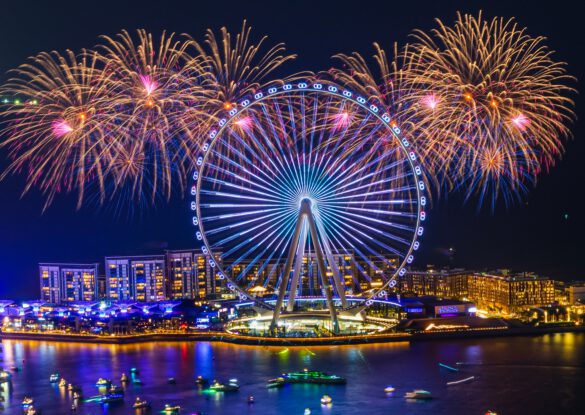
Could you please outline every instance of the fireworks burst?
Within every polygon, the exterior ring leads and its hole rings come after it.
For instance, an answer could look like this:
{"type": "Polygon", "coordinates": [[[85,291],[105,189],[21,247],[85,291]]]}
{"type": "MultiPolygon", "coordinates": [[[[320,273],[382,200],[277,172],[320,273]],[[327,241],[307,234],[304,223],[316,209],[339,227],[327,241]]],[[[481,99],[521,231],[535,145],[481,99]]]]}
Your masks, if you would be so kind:
{"type": "Polygon", "coordinates": [[[159,197],[169,200],[174,192],[183,193],[186,185],[185,179],[191,169],[200,125],[207,114],[202,110],[204,93],[200,83],[203,70],[196,59],[191,59],[186,52],[189,42],[176,40],[174,34],[163,33],[159,40],[153,40],[152,34],[139,29],[135,40],[126,30],[114,37],[103,37],[105,43],[98,47],[104,71],[113,74],[109,79],[114,95],[114,110],[110,115],[122,134],[112,167],[116,172],[116,187],[129,186],[134,200],[148,199],[152,203],[159,197]]]}
{"type": "Polygon", "coordinates": [[[438,20],[439,27],[428,34],[419,30],[414,33],[415,41],[401,55],[405,65],[400,70],[403,91],[397,95],[400,105],[400,116],[416,129],[416,142],[420,152],[425,158],[425,166],[434,175],[453,188],[463,189],[467,197],[472,195],[489,196],[492,208],[500,193],[504,200],[523,192],[526,183],[534,182],[539,171],[554,164],[563,152],[563,138],[570,135],[567,125],[574,117],[572,101],[567,96],[575,91],[566,84],[573,79],[566,74],[565,64],[553,61],[553,54],[544,43],[544,37],[531,37],[511,19],[496,18],[490,21],[485,19],[480,16],[460,15],[453,26],[448,26],[438,20]]]}
{"type": "Polygon", "coordinates": [[[277,44],[264,51],[264,45],[268,37],[263,37],[255,44],[250,40],[251,27],[244,21],[240,32],[234,37],[223,26],[219,39],[212,30],[207,30],[205,43],[200,43],[191,38],[191,45],[196,49],[195,59],[203,59],[207,72],[206,82],[208,90],[212,92],[210,110],[216,112],[222,110],[231,110],[238,99],[247,94],[253,93],[262,86],[268,75],[272,74],[275,70],[288,61],[296,58],[296,55],[285,54],[285,47],[283,43],[277,44]]]}
{"type": "Polygon", "coordinates": [[[14,71],[15,76],[2,87],[2,93],[26,98],[22,105],[13,105],[6,110],[3,131],[4,140],[0,143],[1,147],[8,148],[11,161],[1,177],[18,172],[24,173],[27,178],[24,194],[34,187],[38,187],[46,197],[45,208],[50,205],[56,194],[63,192],[78,191],[77,203],[80,207],[88,187],[97,185],[100,201],[105,199],[105,179],[108,174],[108,165],[112,155],[112,138],[109,134],[108,116],[109,112],[107,81],[108,76],[96,67],[97,60],[94,54],[87,53],[80,57],[68,50],[63,56],[57,52],[40,53],[14,71]]]}

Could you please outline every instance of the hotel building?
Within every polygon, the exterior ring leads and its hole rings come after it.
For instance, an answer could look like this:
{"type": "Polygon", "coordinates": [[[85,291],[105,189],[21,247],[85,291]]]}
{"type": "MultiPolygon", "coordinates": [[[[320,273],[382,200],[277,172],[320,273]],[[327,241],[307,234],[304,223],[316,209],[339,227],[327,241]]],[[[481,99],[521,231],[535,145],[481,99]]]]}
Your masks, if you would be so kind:
{"type": "Polygon", "coordinates": [[[477,274],[468,276],[468,297],[477,304],[478,308],[507,313],[512,314],[527,310],[534,307],[545,306],[554,302],[555,298],[554,281],[547,278],[535,276],[531,274],[509,275],[505,274],[501,275],[477,274]]]}
{"type": "Polygon", "coordinates": [[[131,256],[105,257],[106,283],[106,298],[113,301],[125,301],[129,300],[141,302],[149,302],[166,300],[165,267],[165,255],[151,255],[149,256],[131,256]]]}
{"type": "Polygon", "coordinates": [[[73,301],[93,301],[98,298],[97,283],[99,264],[95,263],[85,264],[51,263],[40,263],[39,268],[40,286],[41,294],[40,299],[46,302],[55,304],[73,301]]]}
{"type": "Polygon", "coordinates": [[[398,278],[398,289],[400,293],[408,294],[412,294],[416,296],[433,296],[452,299],[461,299],[468,296],[468,280],[469,272],[461,269],[445,270],[437,270],[430,268],[425,271],[409,271],[398,278]]]}

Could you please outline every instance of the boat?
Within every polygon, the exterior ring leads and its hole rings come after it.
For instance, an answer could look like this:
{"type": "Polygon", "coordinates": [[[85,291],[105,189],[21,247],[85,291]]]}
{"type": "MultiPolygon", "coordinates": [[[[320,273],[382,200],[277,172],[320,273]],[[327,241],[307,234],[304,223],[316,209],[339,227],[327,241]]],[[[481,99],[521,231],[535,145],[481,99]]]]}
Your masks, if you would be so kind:
{"type": "Polygon", "coordinates": [[[253,404],[255,401],[255,399],[253,395],[249,395],[251,396],[248,396],[247,400],[248,404],[253,404]]]}
{"type": "Polygon", "coordinates": [[[304,415],[311,415],[311,411],[310,408],[305,408],[304,413],[304,415]]]}
{"type": "Polygon", "coordinates": [[[424,400],[432,399],[433,398],[432,394],[428,391],[418,389],[411,392],[407,392],[404,397],[407,399],[424,400]]]}
{"type": "Polygon", "coordinates": [[[109,393],[124,394],[124,391],[122,387],[121,386],[113,385],[113,384],[108,388],[109,393]]]}
{"type": "Polygon", "coordinates": [[[207,385],[209,383],[208,379],[205,378],[200,375],[199,374],[195,380],[195,383],[198,385],[202,385],[200,386],[207,385]]]}
{"type": "Polygon", "coordinates": [[[266,387],[269,388],[278,388],[284,386],[285,384],[286,383],[284,378],[282,377],[277,377],[279,378],[270,379],[267,383],[266,387]]]}
{"type": "Polygon", "coordinates": [[[389,385],[385,387],[384,390],[385,393],[392,393],[396,390],[395,389],[393,386],[389,385]]]}
{"type": "Polygon", "coordinates": [[[176,379],[173,377],[169,377],[167,381],[170,384],[176,384],[176,379]]]}
{"type": "Polygon", "coordinates": [[[38,410],[33,406],[32,405],[26,410],[25,414],[28,415],[40,415],[40,410],[38,410]]]}
{"type": "Polygon", "coordinates": [[[68,383],[67,382],[64,378],[61,378],[61,379],[58,384],[58,385],[60,388],[64,388],[67,387],[68,383]]]}
{"type": "Polygon", "coordinates": [[[11,378],[11,374],[3,369],[0,369],[0,382],[6,382],[11,378]]]}
{"type": "Polygon", "coordinates": [[[138,378],[134,378],[136,379],[133,379],[132,383],[136,385],[143,385],[143,382],[138,378]]]}
{"type": "Polygon", "coordinates": [[[151,407],[149,402],[145,400],[141,400],[140,397],[137,397],[136,400],[132,406],[135,409],[142,409],[151,407]]]}
{"type": "Polygon", "coordinates": [[[124,372],[121,376],[120,381],[121,383],[125,383],[128,382],[128,378],[126,374],[124,372]]]}
{"type": "Polygon", "coordinates": [[[52,373],[54,374],[51,374],[49,379],[50,383],[57,383],[59,381],[60,377],[61,376],[57,373],[52,373]]]}
{"type": "Polygon", "coordinates": [[[445,364],[441,363],[439,363],[439,366],[453,372],[457,372],[460,370],[457,368],[455,368],[445,364]]]}
{"type": "Polygon", "coordinates": [[[139,374],[139,372],[137,368],[134,367],[130,369],[130,373],[135,375],[139,374]]]}
{"type": "Polygon", "coordinates": [[[323,395],[320,401],[322,405],[331,405],[332,403],[332,398],[328,395],[323,395]]]}
{"type": "Polygon", "coordinates": [[[237,383],[237,379],[232,379],[226,384],[222,384],[215,380],[214,381],[209,387],[208,390],[215,392],[230,392],[237,391],[239,390],[239,386],[237,383]]]}
{"type": "Polygon", "coordinates": [[[123,394],[115,393],[107,393],[109,394],[102,395],[102,398],[101,403],[105,403],[118,402],[123,401],[124,397],[124,395],[123,394]]]}
{"type": "Polygon", "coordinates": [[[98,387],[109,387],[111,384],[111,380],[103,378],[99,378],[95,385],[98,387]]]}
{"type": "Polygon", "coordinates": [[[165,414],[169,415],[173,415],[181,413],[180,412],[180,406],[172,406],[168,404],[165,404],[165,406],[162,412],[165,414]]]}
{"type": "Polygon", "coordinates": [[[34,400],[33,399],[29,397],[25,397],[22,402],[22,407],[26,409],[32,406],[34,402],[34,400]]]}
{"type": "Polygon", "coordinates": [[[475,379],[475,376],[470,376],[470,377],[459,380],[447,382],[446,385],[450,386],[459,384],[471,381],[471,380],[475,379]]]}
{"type": "Polygon", "coordinates": [[[73,399],[76,400],[82,399],[82,397],[81,388],[79,391],[75,391],[73,394],[73,399]]]}
{"type": "Polygon", "coordinates": [[[487,415],[496,415],[498,414],[494,411],[489,410],[484,414],[487,415]]]}
{"type": "Polygon", "coordinates": [[[91,403],[108,403],[119,402],[123,401],[125,395],[121,394],[113,393],[109,393],[107,394],[99,395],[89,398],[84,402],[91,403]]]}
{"type": "Polygon", "coordinates": [[[345,378],[335,375],[330,375],[324,372],[318,371],[310,371],[307,369],[305,369],[301,372],[291,372],[283,374],[282,377],[285,381],[285,383],[301,383],[324,384],[346,384],[347,382],[345,378]]]}
{"type": "Polygon", "coordinates": [[[68,384],[68,391],[76,393],[80,393],[82,390],[81,386],[77,385],[68,384]]]}

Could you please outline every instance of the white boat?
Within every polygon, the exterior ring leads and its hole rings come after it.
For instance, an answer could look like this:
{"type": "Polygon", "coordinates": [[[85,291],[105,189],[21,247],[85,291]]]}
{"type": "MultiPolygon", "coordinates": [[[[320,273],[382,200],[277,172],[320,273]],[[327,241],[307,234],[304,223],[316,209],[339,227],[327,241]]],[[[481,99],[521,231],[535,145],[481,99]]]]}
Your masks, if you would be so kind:
{"type": "Polygon", "coordinates": [[[330,405],[332,402],[332,398],[328,395],[323,395],[323,396],[320,401],[322,405],[330,405]]]}
{"type": "Polygon", "coordinates": [[[395,389],[393,386],[389,385],[385,387],[384,390],[385,393],[392,393],[396,390],[395,389]]]}
{"type": "Polygon", "coordinates": [[[407,399],[426,400],[431,399],[433,398],[432,394],[428,391],[418,389],[411,392],[407,392],[404,397],[407,399]]]}

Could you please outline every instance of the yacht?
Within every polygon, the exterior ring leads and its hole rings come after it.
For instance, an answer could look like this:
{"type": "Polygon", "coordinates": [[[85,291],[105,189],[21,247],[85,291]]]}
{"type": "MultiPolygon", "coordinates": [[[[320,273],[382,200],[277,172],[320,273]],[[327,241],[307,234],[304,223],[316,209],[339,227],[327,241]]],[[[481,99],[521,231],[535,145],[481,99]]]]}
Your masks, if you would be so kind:
{"type": "Polygon", "coordinates": [[[239,386],[236,379],[231,379],[227,384],[223,384],[218,382],[219,381],[214,380],[214,382],[210,385],[209,390],[216,392],[226,392],[237,391],[239,390],[239,386]]]}
{"type": "Polygon", "coordinates": [[[140,397],[137,397],[136,400],[132,406],[135,409],[142,409],[151,407],[149,402],[145,400],[141,400],[140,397]]]}
{"type": "Polygon", "coordinates": [[[59,381],[60,377],[60,375],[58,373],[54,373],[50,375],[50,380],[49,378],[50,383],[57,383],[59,381]]]}
{"type": "Polygon", "coordinates": [[[121,386],[113,385],[113,384],[108,388],[109,393],[124,394],[124,391],[122,387],[121,386]]]}
{"type": "Polygon", "coordinates": [[[172,406],[168,404],[165,404],[165,406],[162,412],[167,415],[172,415],[179,414],[181,409],[180,406],[172,406]]]}
{"type": "Polygon", "coordinates": [[[66,380],[63,378],[62,377],[58,384],[59,387],[62,388],[66,388],[68,384],[66,380]]]}
{"type": "Polygon", "coordinates": [[[99,387],[108,387],[111,385],[111,381],[107,379],[103,378],[99,378],[96,383],[96,386],[99,387]]]}
{"type": "Polygon", "coordinates": [[[328,395],[323,395],[323,396],[320,400],[321,404],[324,405],[328,405],[332,404],[332,398],[328,395]]]}
{"type": "Polygon", "coordinates": [[[121,376],[120,381],[121,383],[125,383],[128,382],[128,378],[126,374],[124,372],[121,376]]]}
{"type": "Polygon", "coordinates": [[[170,384],[176,384],[176,379],[173,377],[169,377],[167,381],[170,384]]]}
{"type": "Polygon", "coordinates": [[[195,380],[195,383],[198,385],[202,386],[204,385],[208,385],[209,382],[208,379],[205,378],[200,375],[199,374],[195,380]]]}
{"type": "Polygon", "coordinates": [[[3,369],[0,369],[0,383],[2,382],[6,382],[11,378],[11,374],[3,369]]]}
{"type": "Polygon", "coordinates": [[[395,389],[393,386],[389,385],[385,387],[384,390],[385,393],[392,393],[396,390],[395,389]]]}
{"type": "Polygon", "coordinates": [[[22,402],[22,407],[26,409],[32,406],[34,402],[34,400],[33,399],[29,397],[25,397],[22,402]]]}
{"type": "Polygon", "coordinates": [[[407,399],[426,400],[431,399],[433,398],[432,394],[428,391],[418,389],[411,392],[407,392],[404,397],[407,399]]]}
{"type": "Polygon", "coordinates": [[[324,384],[346,384],[347,382],[345,378],[335,375],[330,375],[324,372],[318,371],[312,371],[305,369],[300,372],[291,372],[283,374],[282,377],[285,381],[285,383],[301,383],[324,384]]]}
{"type": "Polygon", "coordinates": [[[279,378],[270,379],[267,383],[266,387],[269,388],[277,388],[281,387],[285,385],[285,379],[282,377],[277,377],[279,378]]]}

